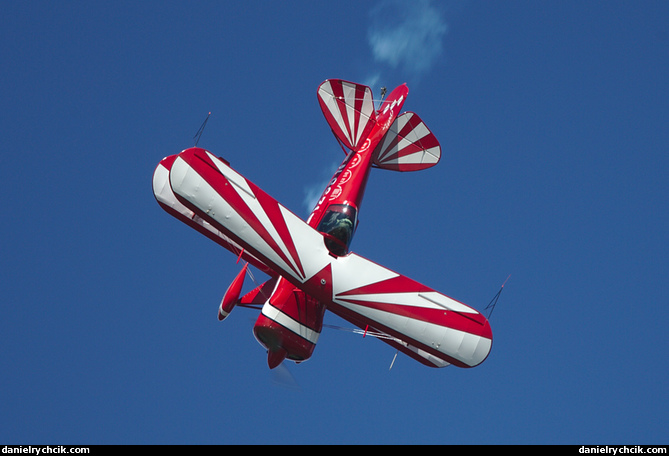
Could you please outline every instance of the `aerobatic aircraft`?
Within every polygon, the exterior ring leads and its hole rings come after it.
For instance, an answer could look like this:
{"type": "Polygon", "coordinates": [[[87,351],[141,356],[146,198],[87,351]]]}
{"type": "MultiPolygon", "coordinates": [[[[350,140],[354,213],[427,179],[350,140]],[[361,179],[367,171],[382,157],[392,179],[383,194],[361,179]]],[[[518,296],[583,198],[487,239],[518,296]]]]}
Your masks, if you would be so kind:
{"type": "Polygon", "coordinates": [[[374,336],[421,363],[433,367],[455,366],[472,368],[485,360],[492,347],[492,331],[487,318],[475,309],[350,251],[350,245],[358,224],[358,213],[371,168],[403,172],[424,170],[437,164],[441,155],[440,143],[416,113],[400,112],[408,94],[407,84],[396,87],[376,108],[371,89],[367,86],[332,78],[318,86],[317,98],[330,128],[346,154],[307,220],[303,220],[233,169],[227,161],[202,148],[194,147],[164,158],[156,168],[153,177],[153,190],[158,203],[169,213],[232,252],[245,263],[225,293],[218,309],[218,320],[224,320],[235,306],[254,307],[260,310],[253,332],[258,342],[266,349],[269,368],[273,369],[286,359],[299,363],[311,357],[322,330],[325,310],[330,311],[356,326],[360,334],[374,336]],[[239,298],[249,264],[268,275],[269,279],[239,298]]]}

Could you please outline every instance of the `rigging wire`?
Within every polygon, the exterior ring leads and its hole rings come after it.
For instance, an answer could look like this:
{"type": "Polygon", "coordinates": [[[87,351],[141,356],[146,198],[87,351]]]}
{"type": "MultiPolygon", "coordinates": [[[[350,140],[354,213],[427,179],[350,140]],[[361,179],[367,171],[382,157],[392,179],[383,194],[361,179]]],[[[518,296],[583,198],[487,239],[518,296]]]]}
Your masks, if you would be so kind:
{"type": "Polygon", "coordinates": [[[500,289],[490,302],[484,309],[484,311],[489,310],[489,312],[487,317],[489,320],[491,316],[503,290],[506,283],[512,275],[509,275],[502,285],[500,289]]]}
{"type": "Polygon", "coordinates": [[[195,141],[195,146],[196,148],[198,144],[208,120],[211,114],[211,112],[209,112],[206,118],[196,133],[193,138],[195,141]]]}

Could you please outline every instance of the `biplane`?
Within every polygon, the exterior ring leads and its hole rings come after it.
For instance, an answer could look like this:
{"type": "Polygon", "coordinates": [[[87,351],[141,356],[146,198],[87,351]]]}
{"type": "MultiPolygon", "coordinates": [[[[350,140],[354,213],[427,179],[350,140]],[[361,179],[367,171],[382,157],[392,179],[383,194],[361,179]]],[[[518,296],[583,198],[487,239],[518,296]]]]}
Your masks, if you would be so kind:
{"type": "Polygon", "coordinates": [[[328,124],[345,153],[345,158],[332,177],[306,221],[297,216],[231,167],[229,162],[202,148],[193,147],[161,160],[153,174],[153,190],[160,207],[231,252],[245,263],[226,291],[218,309],[218,320],[224,320],[235,306],[254,307],[260,310],[253,329],[254,337],[266,349],[268,366],[273,369],[286,359],[298,363],[310,359],[323,329],[325,310],[330,311],[354,325],[361,334],[374,336],[428,367],[475,367],[486,359],[492,347],[492,332],[488,319],[475,309],[428,287],[352,252],[350,246],[358,224],[358,213],[371,168],[404,172],[424,170],[438,163],[441,155],[441,145],[419,116],[412,112],[400,113],[408,94],[407,84],[398,85],[376,108],[371,89],[367,86],[337,79],[325,80],[318,88],[317,97],[328,124]],[[268,275],[269,279],[240,297],[249,264],[268,275]]]}

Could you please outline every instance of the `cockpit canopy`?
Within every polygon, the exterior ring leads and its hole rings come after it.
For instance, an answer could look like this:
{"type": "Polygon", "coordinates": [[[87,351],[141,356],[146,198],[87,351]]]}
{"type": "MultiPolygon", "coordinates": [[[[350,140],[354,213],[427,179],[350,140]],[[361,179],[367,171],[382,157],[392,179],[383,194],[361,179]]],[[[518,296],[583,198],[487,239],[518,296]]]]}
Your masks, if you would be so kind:
{"type": "Polygon", "coordinates": [[[348,251],[357,223],[357,210],[352,206],[344,204],[334,204],[329,206],[317,228],[318,231],[325,235],[325,245],[331,253],[337,256],[347,255],[348,251]]]}

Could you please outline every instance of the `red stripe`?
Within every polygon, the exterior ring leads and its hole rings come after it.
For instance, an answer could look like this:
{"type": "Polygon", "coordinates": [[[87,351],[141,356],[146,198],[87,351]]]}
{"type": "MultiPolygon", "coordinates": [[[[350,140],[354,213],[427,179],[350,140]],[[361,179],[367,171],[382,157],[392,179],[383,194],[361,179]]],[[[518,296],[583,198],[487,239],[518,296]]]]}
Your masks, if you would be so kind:
{"type": "MultiPolygon", "coordinates": [[[[354,298],[346,298],[347,296],[385,294],[418,293],[428,293],[436,291],[401,274],[393,278],[360,287],[337,294],[336,299],[368,307],[373,308],[424,321],[458,329],[485,337],[492,337],[489,326],[485,317],[473,309],[474,313],[459,312],[445,309],[435,309],[418,306],[410,306],[379,302],[362,301],[354,298]]],[[[454,299],[448,297],[459,304],[471,309],[471,307],[454,299]]]]}
{"type": "MultiPolygon", "coordinates": [[[[180,154],[185,161],[231,206],[272,249],[295,273],[303,277],[304,273],[296,270],[273,238],[237,192],[222,174],[203,149],[193,148],[185,151],[180,154]]],[[[255,186],[254,193],[256,198],[261,197],[266,201],[271,198],[255,186]]]]}
{"type": "Polygon", "coordinates": [[[404,317],[426,322],[445,327],[458,330],[479,336],[491,339],[492,335],[491,329],[484,316],[478,313],[472,314],[443,309],[438,309],[371,301],[350,299],[340,299],[338,300],[390,313],[404,317]]]}
{"type": "Polygon", "coordinates": [[[247,182],[252,189],[264,211],[269,218],[297,266],[301,278],[305,278],[305,273],[292,237],[290,232],[287,226],[279,205],[276,201],[251,182],[247,180],[247,182]]]}
{"type": "Polygon", "coordinates": [[[354,139],[356,139],[356,142],[355,146],[357,147],[358,143],[358,139],[363,140],[367,137],[363,134],[364,128],[370,124],[366,123],[362,126],[363,131],[358,132],[358,129],[361,128],[360,123],[364,100],[365,94],[365,90],[366,86],[356,85],[355,96],[356,98],[354,104],[355,126],[354,139]],[[358,133],[360,133],[359,139],[358,137],[358,133]]]}
{"type": "MultiPolygon", "coordinates": [[[[390,155],[384,155],[380,162],[385,163],[391,161],[395,161],[402,157],[439,146],[439,142],[428,128],[428,134],[414,142],[413,141],[396,152],[390,155]]],[[[398,132],[396,137],[384,149],[380,151],[382,153],[376,153],[377,157],[387,153],[388,151],[397,146],[402,139],[407,139],[407,136],[417,127],[424,124],[417,115],[412,115],[406,125],[398,132]]],[[[402,164],[403,167],[408,165],[402,164]]]]}
{"type": "Polygon", "coordinates": [[[344,137],[350,138],[347,145],[348,147],[353,148],[352,141],[354,137],[349,127],[349,120],[344,97],[343,85],[340,81],[338,84],[331,84],[333,94],[335,98],[336,106],[340,113],[342,117],[342,122],[343,126],[346,130],[346,133],[344,133],[344,137]]]}
{"type": "Polygon", "coordinates": [[[429,292],[433,292],[434,290],[403,275],[398,275],[395,277],[366,285],[340,293],[338,293],[338,297],[350,295],[386,293],[429,292]]]}

